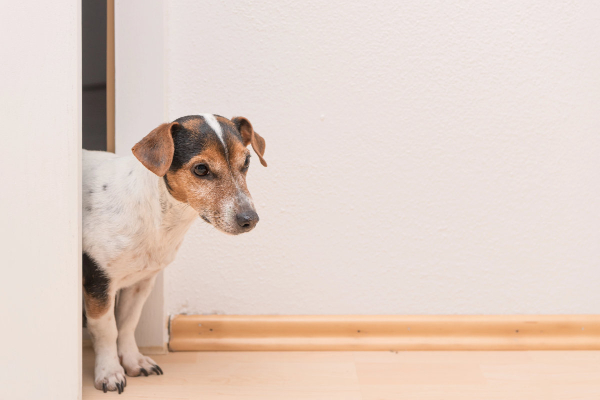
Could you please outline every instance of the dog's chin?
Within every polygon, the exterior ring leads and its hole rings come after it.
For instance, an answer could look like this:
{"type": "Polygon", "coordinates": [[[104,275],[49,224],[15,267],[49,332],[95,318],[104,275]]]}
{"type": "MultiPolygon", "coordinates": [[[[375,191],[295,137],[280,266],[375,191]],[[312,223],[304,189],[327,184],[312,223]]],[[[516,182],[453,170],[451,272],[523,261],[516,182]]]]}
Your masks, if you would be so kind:
{"type": "Polygon", "coordinates": [[[200,214],[200,216],[204,221],[213,226],[218,230],[226,234],[236,236],[250,231],[254,228],[246,230],[237,228],[232,229],[228,226],[223,226],[220,224],[213,223],[209,218],[204,215],[200,214]]]}

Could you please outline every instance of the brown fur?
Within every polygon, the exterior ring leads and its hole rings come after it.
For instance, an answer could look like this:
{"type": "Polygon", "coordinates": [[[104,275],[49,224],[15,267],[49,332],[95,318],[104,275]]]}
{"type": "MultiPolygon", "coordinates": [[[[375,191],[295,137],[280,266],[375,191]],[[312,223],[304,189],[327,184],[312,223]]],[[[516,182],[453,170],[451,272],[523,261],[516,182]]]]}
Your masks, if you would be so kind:
{"type": "Polygon", "coordinates": [[[247,149],[238,142],[238,147],[234,144],[228,146],[231,168],[224,157],[218,143],[213,143],[192,159],[180,169],[174,172],[167,171],[167,179],[172,190],[171,194],[178,200],[189,204],[195,209],[204,213],[208,216],[215,216],[221,208],[222,201],[236,197],[236,181],[242,190],[249,196],[244,176],[240,170],[245,160],[247,149]],[[224,179],[201,179],[194,175],[192,167],[201,163],[207,164],[213,173],[224,179]],[[234,179],[228,179],[231,175],[234,179]]]}
{"type": "Polygon", "coordinates": [[[190,131],[199,132],[199,129],[203,122],[203,121],[197,118],[193,118],[195,119],[190,119],[182,123],[182,126],[190,131]]]}
{"type": "Polygon", "coordinates": [[[266,149],[266,143],[264,139],[259,134],[255,132],[249,120],[243,117],[235,117],[231,119],[238,128],[242,137],[244,146],[251,144],[254,150],[258,156],[262,165],[266,167],[267,165],[266,161],[263,157],[266,149]]]}
{"type": "Polygon", "coordinates": [[[132,148],[132,152],[145,167],[158,176],[164,176],[169,168],[173,159],[174,149],[174,144],[171,132],[172,127],[179,124],[177,122],[169,123],[165,123],[153,130],[132,148]]]}
{"type": "Polygon", "coordinates": [[[106,299],[99,298],[88,295],[85,289],[83,292],[85,304],[87,318],[96,319],[101,317],[109,310],[110,306],[110,300],[106,299]]]}

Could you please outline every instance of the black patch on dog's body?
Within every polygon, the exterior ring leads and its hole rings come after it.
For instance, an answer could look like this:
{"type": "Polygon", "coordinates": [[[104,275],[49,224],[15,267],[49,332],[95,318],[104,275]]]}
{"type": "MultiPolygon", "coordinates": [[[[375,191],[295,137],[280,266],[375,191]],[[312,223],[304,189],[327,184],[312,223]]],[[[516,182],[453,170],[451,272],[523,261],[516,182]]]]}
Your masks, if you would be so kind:
{"type": "Polygon", "coordinates": [[[104,305],[108,304],[109,300],[108,292],[110,284],[110,280],[108,276],[100,267],[96,261],[91,258],[85,251],[82,255],[82,268],[83,286],[87,296],[94,298],[98,303],[100,305],[104,304],[104,305]]]}
{"type": "Polygon", "coordinates": [[[174,145],[174,153],[172,162],[170,168],[171,171],[176,171],[180,169],[193,157],[201,152],[205,147],[209,140],[208,135],[204,134],[200,131],[185,128],[183,124],[188,121],[195,119],[202,118],[199,116],[187,116],[175,120],[180,124],[173,127],[172,134],[174,145]]]}

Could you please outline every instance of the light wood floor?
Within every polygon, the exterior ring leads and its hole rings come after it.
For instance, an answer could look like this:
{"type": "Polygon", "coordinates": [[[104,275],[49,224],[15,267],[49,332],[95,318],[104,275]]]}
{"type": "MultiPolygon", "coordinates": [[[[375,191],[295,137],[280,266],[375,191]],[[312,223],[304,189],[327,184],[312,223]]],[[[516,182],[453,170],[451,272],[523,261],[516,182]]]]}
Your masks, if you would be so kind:
{"type": "MultiPolygon", "coordinates": [[[[500,399],[567,400],[600,399],[600,351],[538,351],[534,352],[213,352],[191,352],[173,353],[152,357],[164,370],[164,376],[128,378],[128,385],[120,399],[187,399],[304,400],[308,399],[339,400],[461,399],[491,400],[500,399]]],[[[104,399],[119,396],[114,392],[105,394],[93,388],[93,355],[90,349],[84,349],[83,400],[104,399]]]]}

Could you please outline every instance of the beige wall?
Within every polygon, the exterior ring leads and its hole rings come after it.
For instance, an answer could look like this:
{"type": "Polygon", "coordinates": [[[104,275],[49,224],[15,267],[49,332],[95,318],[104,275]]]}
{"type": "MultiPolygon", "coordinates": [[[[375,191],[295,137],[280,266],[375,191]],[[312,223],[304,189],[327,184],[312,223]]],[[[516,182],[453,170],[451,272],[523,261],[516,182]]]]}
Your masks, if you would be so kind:
{"type": "Polygon", "coordinates": [[[46,2],[24,0],[4,3],[0,15],[0,110],[2,143],[0,165],[0,249],[2,255],[0,287],[0,341],[2,348],[0,359],[0,399],[76,400],[81,396],[81,197],[81,2],[74,0],[46,2]]]}
{"type": "Polygon", "coordinates": [[[166,99],[169,119],[202,112],[247,116],[267,141],[267,170],[254,157],[248,182],[262,220],[254,232],[240,237],[227,237],[199,221],[191,230],[176,261],[167,269],[165,294],[168,313],[283,314],[397,314],[600,313],[600,156],[600,78],[600,7],[595,3],[549,2],[347,2],[342,4],[269,0],[224,2],[171,1],[166,5],[166,99]]]}

